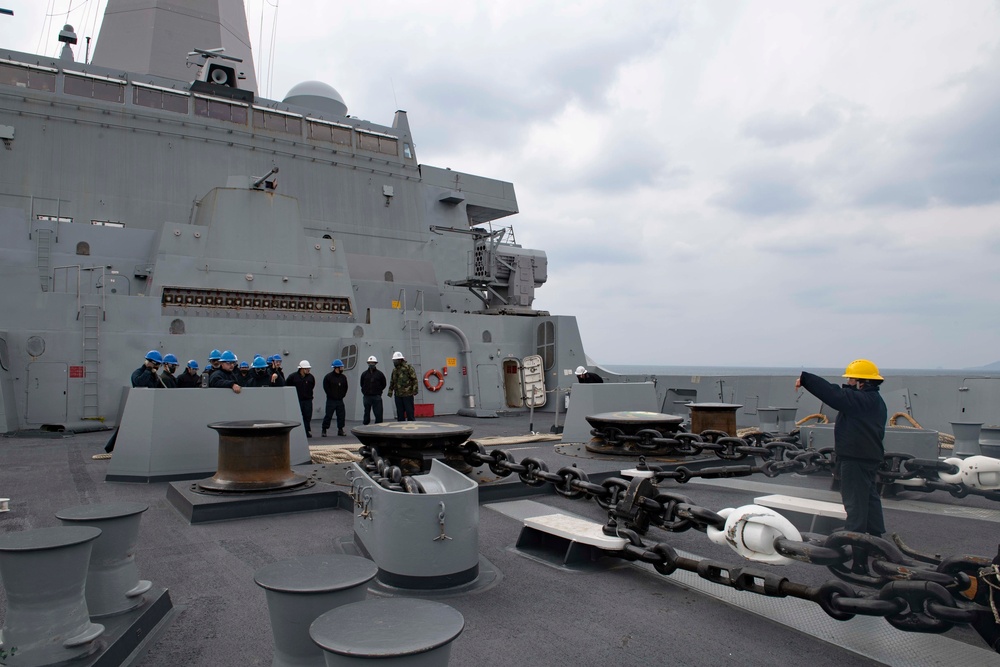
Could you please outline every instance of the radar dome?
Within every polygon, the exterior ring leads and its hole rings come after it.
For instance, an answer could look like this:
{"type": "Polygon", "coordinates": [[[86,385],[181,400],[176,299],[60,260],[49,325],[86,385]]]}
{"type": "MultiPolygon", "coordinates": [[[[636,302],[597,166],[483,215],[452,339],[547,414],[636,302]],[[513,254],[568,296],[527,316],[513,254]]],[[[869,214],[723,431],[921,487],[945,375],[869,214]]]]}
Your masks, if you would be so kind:
{"type": "Polygon", "coordinates": [[[343,116],[347,116],[347,107],[341,95],[331,85],[318,81],[305,81],[294,86],[282,101],[287,104],[298,106],[321,112],[343,116]]]}

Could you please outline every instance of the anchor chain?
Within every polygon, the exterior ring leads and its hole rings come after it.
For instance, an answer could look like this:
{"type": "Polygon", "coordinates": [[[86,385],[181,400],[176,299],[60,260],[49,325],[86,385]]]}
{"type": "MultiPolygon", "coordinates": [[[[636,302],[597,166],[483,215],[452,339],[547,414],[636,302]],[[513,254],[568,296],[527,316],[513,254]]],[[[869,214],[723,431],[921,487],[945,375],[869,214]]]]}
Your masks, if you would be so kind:
{"type": "Polygon", "coordinates": [[[815,587],[797,583],[772,572],[745,567],[736,567],[709,559],[698,559],[682,556],[666,543],[645,544],[637,532],[629,529],[619,529],[617,534],[629,540],[622,550],[606,552],[611,556],[650,564],[659,573],[666,576],[680,570],[691,572],[708,581],[735,589],[772,597],[793,597],[817,603],[832,619],[846,621],[857,615],[883,616],[892,626],[905,631],[933,633],[945,632],[956,624],[980,625],[993,619],[991,609],[974,603],[958,600],[940,583],[923,580],[891,580],[871,592],[860,592],[844,582],[832,580],[815,587]]]}
{"type": "MultiPolygon", "coordinates": [[[[653,527],[670,532],[724,530],[728,518],[710,509],[695,504],[688,496],[657,488],[648,477],[629,480],[613,477],[600,484],[591,483],[584,471],[567,466],[552,474],[543,461],[532,459],[516,463],[500,449],[486,454],[481,447],[465,444],[466,460],[480,456],[495,473],[506,476],[517,472],[522,481],[533,485],[551,483],[562,496],[574,498],[593,498],[610,514],[604,533],[629,539],[621,551],[606,551],[610,556],[649,563],[661,574],[668,575],[679,569],[698,574],[703,579],[748,592],[775,597],[795,597],[817,603],[827,614],[838,620],[848,620],[857,615],[880,616],[904,631],[941,633],[958,624],[972,625],[992,648],[1000,651],[1000,626],[993,620],[994,591],[987,577],[996,577],[987,559],[974,556],[957,556],[928,563],[910,557],[892,542],[866,534],[843,531],[824,536],[806,533],[798,539],[777,535],[772,541],[765,561],[778,556],[825,567],[841,580],[830,580],[819,586],[808,586],[764,570],[681,556],[667,543],[644,544],[640,536],[653,527]],[[872,590],[865,592],[849,584],[872,590]]],[[[754,559],[743,550],[736,550],[749,559],[754,559]]],[[[801,465],[816,465],[813,459],[801,465]]]]}
{"type": "MultiPolygon", "coordinates": [[[[721,431],[707,430],[699,434],[679,432],[663,438],[658,430],[644,429],[633,435],[623,434],[618,428],[592,429],[594,437],[609,437],[608,443],[616,445],[629,441],[650,449],[669,449],[666,455],[697,456],[709,451],[723,461],[743,461],[750,457],[759,457],[759,462],[692,469],[681,465],[669,471],[654,465],[648,466],[657,481],[672,479],[682,484],[696,478],[711,479],[744,477],[759,473],[769,478],[790,473],[805,475],[833,472],[836,466],[834,448],[806,449],[799,445],[797,432],[787,436],[773,436],[763,432],[735,438],[721,431]]],[[[884,489],[923,492],[944,491],[957,498],[975,495],[1000,502],[1000,460],[982,456],[943,460],[919,459],[909,454],[887,452],[877,474],[877,483],[884,489]]],[[[570,466],[551,474],[542,460],[529,457],[518,462],[504,450],[495,449],[487,453],[481,445],[472,440],[457,446],[457,454],[469,465],[475,467],[486,465],[498,478],[517,473],[522,482],[531,486],[540,486],[548,482],[555,484],[557,493],[573,498],[588,494],[598,497],[598,503],[606,502],[602,494],[586,487],[570,466]]],[[[382,457],[374,447],[363,447],[359,450],[366,471],[383,487],[395,491],[422,493],[417,477],[408,477],[382,457]]]]}
{"type": "MultiPolygon", "coordinates": [[[[681,467],[668,472],[649,465],[655,478],[626,479],[612,476],[599,484],[590,481],[587,473],[571,465],[551,473],[543,460],[527,456],[519,462],[502,449],[487,450],[472,440],[458,447],[462,458],[471,466],[487,465],[499,478],[517,474],[522,483],[534,487],[552,484],[556,493],[570,499],[593,499],[609,513],[604,533],[628,538],[624,549],[605,552],[614,557],[651,564],[657,572],[666,576],[678,570],[692,572],[704,579],[739,590],[775,597],[794,597],[816,603],[835,620],[847,620],[857,615],[882,616],[892,625],[904,631],[941,633],[958,624],[967,624],[976,629],[990,647],[1000,652],[1000,622],[994,619],[1000,587],[996,566],[978,556],[955,556],[943,559],[906,552],[890,540],[843,530],[827,536],[804,533],[795,538],[778,533],[757,552],[731,544],[745,559],[771,562],[780,557],[825,567],[838,578],[813,587],[767,571],[681,556],[668,543],[645,544],[641,538],[653,527],[669,532],[726,530],[728,520],[752,521],[754,512],[733,515],[741,510],[713,511],[678,493],[658,488],[655,483],[668,478],[683,483],[695,477],[731,477],[762,473],[772,477],[789,471],[807,474],[831,469],[835,462],[832,450],[801,449],[791,439],[760,440],[761,445],[749,445],[743,439],[709,433],[707,439],[695,434],[676,434],[683,447],[713,452],[726,460],[740,460],[752,454],[765,459],[763,463],[691,470],[681,467]]],[[[933,481],[921,475],[958,474],[961,470],[958,463],[919,460],[907,455],[892,454],[887,479],[921,480],[953,493],[965,484],[933,481]]],[[[409,490],[397,470],[370,448],[363,452],[365,468],[380,485],[397,490],[409,490]]],[[[439,540],[446,540],[442,506],[439,540]]]]}
{"type": "MultiPolygon", "coordinates": [[[[658,480],[670,478],[682,483],[696,477],[712,478],[745,476],[759,472],[770,478],[786,473],[809,474],[834,471],[836,463],[833,447],[815,449],[802,447],[799,442],[799,432],[778,436],[762,432],[735,438],[722,431],[708,430],[697,433],[675,432],[668,437],[653,429],[641,429],[633,435],[624,434],[618,427],[592,428],[591,435],[613,446],[631,443],[641,450],[656,451],[658,456],[699,456],[708,452],[725,461],[740,461],[752,456],[760,457],[762,465],[749,467],[729,466],[696,472],[681,467],[669,472],[656,469],[658,480]]],[[[944,461],[920,459],[905,453],[887,452],[877,474],[880,486],[891,488],[894,483],[908,490],[923,492],[945,491],[957,498],[975,495],[1000,502],[1000,460],[981,456],[964,459],[951,458],[944,461]]]]}

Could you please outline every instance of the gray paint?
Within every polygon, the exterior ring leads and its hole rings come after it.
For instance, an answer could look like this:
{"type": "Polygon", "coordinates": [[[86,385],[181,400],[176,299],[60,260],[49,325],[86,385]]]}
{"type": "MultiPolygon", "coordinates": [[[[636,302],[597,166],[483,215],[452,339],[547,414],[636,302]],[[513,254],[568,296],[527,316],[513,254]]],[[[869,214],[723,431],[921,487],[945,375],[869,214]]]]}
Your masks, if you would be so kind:
{"type": "Polygon", "coordinates": [[[290,559],[273,563],[258,570],[254,576],[255,583],[265,589],[274,645],[272,667],[321,667],[325,664],[322,650],[310,639],[309,626],[325,612],[340,606],[365,600],[368,582],[375,577],[377,569],[371,561],[356,556],[319,554],[290,559]]]}
{"type": "Polygon", "coordinates": [[[427,493],[419,494],[391,491],[374,482],[357,464],[351,464],[354,476],[352,489],[358,498],[355,503],[354,537],[382,571],[401,577],[439,580],[477,568],[479,560],[478,526],[479,522],[478,483],[434,459],[429,473],[421,476],[420,480],[427,493]],[[442,533],[438,516],[444,511],[444,531],[449,539],[438,539],[442,533]]]}
{"type": "Polygon", "coordinates": [[[586,416],[600,413],[626,410],[658,412],[655,392],[653,383],[626,383],[582,384],[576,383],[572,388],[561,441],[568,443],[586,443],[592,439],[590,433],[593,427],[586,421],[586,416]]]}
{"type": "MultiPolygon", "coordinates": [[[[0,285],[0,325],[6,333],[11,366],[0,374],[0,397],[6,430],[52,426],[79,429],[114,422],[121,386],[149,348],[203,362],[209,349],[232,349],[242,358],[282,351],[292,363],[304,358],[325,366],[351,341],[363,359],[373,353],[385,361],[394,349],[420,349],[420,374],[456,356],[455,340],[431,335],[427,321],[458,327],[471,340],[466,365],[470,379],[501,374],[500,361],[536,354],[538,326],[553,323],[556,343],[543,377],[547,392],[571,387],[574,367],[589,364],[575,318],[537,311],[532,304],[549,276],[545,252],[505,242],[491,248],[485,281],[477,272],[476,255],[485,243],[473,231],[519,211],[511,182],[419,163],[406,112],[396,111],[388,125],[340,115],[337,108],[308,109],[308,95],[291,104],[258,98],[253,109],[210,95],[192,96],[189,89],[194,70],[183,67],[188,50],[224,45],[230,55],[242,55],[249,78],[252,70],[242,4],[237,0],[117,0],[109,3],[92,65],[0,49],[31,85],[0,85],[0,125],[11,128],[10,150],[0,150],[0,285]],[[162,288],[174,286],[349,297],[351,313],[329,317],[237,309],[163,308],[162,288]],[[113,90],[115,100],[67,93],[66,80],[113,90]],[[276,166],[277,190],[257,191],[247,185],[276,166]],[[314,134],[333,122],[350,137],[348,145],[314,134]],[[98,332],[92,338],[81,313],[98,309],[98,332]],[[265,111],[281,119],[282,128],[258,120],[265,111]],[[45,342],[44,354],[32,355],[32,338],[45,342]],[[148,98],[166,98],[166,109],[149,106],[148,98]],[[96,350],[85,350],[86,340],[96,340],[96,350]],[[67,368],[65,387],[57,374],[67,368]]],[[[956,417],[1000,421],[1000,377],[970,384],[967,377],[929,375],[889,378],[883,390],[892,411],[906,410],[928,428],[945,429],[956,417]]],[[[657,405],[677,396],[747,405],[737,416],[739,426],[757,425],[755,406],[797,405],[800,418],[821,406],[790,388],[795,377],[743,376],[618,376],[602,373],[619,382],[656,381],[657,405]]],[[[443,415],[467,409],[468,402],[509,404],[473,385],[470,398],[450,376],[441,392],[417,396],[443,415]]],[[[348,418],[360,419],[360,401],[354,400],[348,418]]],[[[666,337],[664,358],[679,355],[666,337]]],[[[357,372],[348,372],[352,393],[357,393],[357,372]]],[[[323,413],[320,395],[314,417],[323,413]]]]}
{"type": "Polygon", "coordinates": [[[185,68],[185,55],[194,48],[208,49],[224,47],[226,55],[241,58],[243,62],[233,64],[247,77],[242,86],[252,91],[257,89],[246,19],[241,0],[109,0],[99,36],[94,49],[93,62],[104,67],[130,69],[134,71],[183,80],[193,80],[196,68],[185,68]]]}
{"type": "Polygon", "coordinates": [[[146,601],[144,595],[152,588],[151,581],[140,580],[135,560],[139,537],[139,527],[142,515],[149,507],[144,503],[108,503],[93,505],[83,505],[59,511],[55,516],[66,526],[90,526],[102,530],[99,538],[94,541],[88,570],[85,594],[89,613],[92,618],[122,614],[143,605],[146,601]]]}
{"type": "Polygon", "coordinates": [[[93,543],[101,534],[100,529],[88,526],[62,526],[12,532],[0,537],[0,582],[4,587],[8,606],[2,630],[3,647],[18,650],[11,662],[32,667],[62,663],[88,655],[98,649],[96,640],[104,631],[104,626],[90,621],[84,590],[93,543]]]}
{"type": "MultiPolygon", "coordinates": [[[[178,479],[213,474],[218,468],[218,434],[207,427],[208,423],[224,420],[268,419],[302,421],[295,390],[287,387],[282,389],[250,388],[236,394],[229,390],[213,389],[133,389],[129,392],[113,455],[107,471],[108,478],[123,481],[148,481],[152,479],[178,479]]],[[[298,465],[311,461],[303,428],[294,428],[289,435],[291,464],[298,465]]]]}
{"type": "MultiPolygon", "coordinates": [[[[921,459],[937,459],[939,450],[938,432],[924,429],[902,428],[887,428],[883,442],[885,453],[901,453],[908,454],[921,459]]],[[[800,430],[800,437],[805,446],[818,449],[834,446],[833,423],[824,425],[803,425],[800,430]]]]}

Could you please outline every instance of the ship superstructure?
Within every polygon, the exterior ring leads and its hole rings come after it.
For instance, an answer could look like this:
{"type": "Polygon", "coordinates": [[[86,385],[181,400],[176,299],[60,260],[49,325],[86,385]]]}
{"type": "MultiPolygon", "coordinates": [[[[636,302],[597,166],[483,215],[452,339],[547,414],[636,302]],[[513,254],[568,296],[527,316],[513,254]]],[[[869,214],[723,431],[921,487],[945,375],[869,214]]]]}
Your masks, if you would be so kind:
{"type": "Polygon", "coordinates": [[[122,3],[110,2],[93,63],[0,50],[0,124],[5,148],[0,176],[0,227],[3,233],[0,304],[0,387],[5,431],[49,425],[78,428],[114,416],[128,375],[149,348],[202,360],[210,348],[230,348],[243,358],[280,352],[289,360],[310,359],[321,368],[339,356],[352,372],[371,354],[387,364],[393,351],[402,350],[421,374],[434,368],[453,373],[441,392],[421,398],[441,412],[514,410],[524,405],[519,369],[522,358],[540,351],[552,370],[558,341],[575,350],[565,367],[584,361],[574,318],[555,318],[532,308],[535,292],[547,279],[546,253],[516,245],[511,229],[493,224],[518,210],[512,183],[419,163],[406,112],[397,110],[389,126],[350,117],[342,97],[329,85],[312,81],[296,85],[280,103],[255,94],[248,49],[220,50],[218,42],[247,43],[242,3],[221,2],[209,25],[219,26],[217,41],[205,26],[205,2],[183,2],[190,14],[162,10],[153,2],[137,16],[122,3]],[[192,82],[166,76],[187,64],[192,82]],[[140,74],[119,67],[128,61],[140,64],[140,74]],[[175,41],[157,41],[165,30],[175,41]]]}
{"type": "MultiPolygon", "coordinates": [[[[387,373],[392,352],[402,351],[421,376],[437,372],[417,398],[425,413],[493,416],[501,411],[562,410],[577,366],[588,365],[576,319],[535,309],[535,294],[549,279],[546,252],[519,246],[507,221],[519,208],[510,182],[420,163],[406,111],[396,111],[387,126],[353,117],[341,93],[322,81],[303,81],[278,102],[258,96],[243,4],[237,0],[109,1],[91,64],[72,55],[76,36],[68,25],[59,34],[63,55],[50,57],[0,49],[0,367],[0,432],[46,428],[81,430],[114,422],[129,375],[150,348],[204,363],[210,349],[230,349],[243,359],[281,353],[290,367],[307,358],[319,372],[340,357],[354,388],[369,356],[376,356],[387,373]]],[[[657,410],[684,415],[686,402],[723,401],[740,405],[739,425],[757,425],[757,407],[797,405],[802,417],[823,407],[792,388],[794,375],[617,375],[601,371],[615,381],[655,383],[657,410]]],[[[883,390],[891,411],[914,416],[927,428],[947,430],[952,419],[996,422],[1000,391],[998,374],[890,374],[883,390]]],[[[630,329],[648,319],[638,311],[633,322],[609,322],[627,346],[630,329]]],[[[347,396],[348,419],[360,419],[362,408],[357,390],[347,396]]],[[[670,330],[664,331],[664,356],[684,362],[684,350],[670,347],[670,330]]]]}

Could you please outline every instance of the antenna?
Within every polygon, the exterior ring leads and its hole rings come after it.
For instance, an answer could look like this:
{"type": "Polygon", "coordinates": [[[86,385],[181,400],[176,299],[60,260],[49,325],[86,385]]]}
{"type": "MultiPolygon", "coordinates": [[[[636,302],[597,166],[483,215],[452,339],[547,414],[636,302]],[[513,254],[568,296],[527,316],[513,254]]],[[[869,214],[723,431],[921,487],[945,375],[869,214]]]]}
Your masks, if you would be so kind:
{"type": "Polygon", "coordinates": [[[262,185],[271,190],[276,189],[276,180],[268,180],[269,177],[279,172],[279,168],[275,165],[268,173],[255,180],[252,184],[252,189],[261,189],[262,185]]]}
{"type": "Polygon", "coordinates": [[[232,56],[224,55],[224,46],[211,49],[202,49],[196,48],[187,54],[188,58],[198,56],[204,57],[206,61],[212,58],[218,58],[235,62],[242,62],[244,61],[240,58],[232,56]]]}

